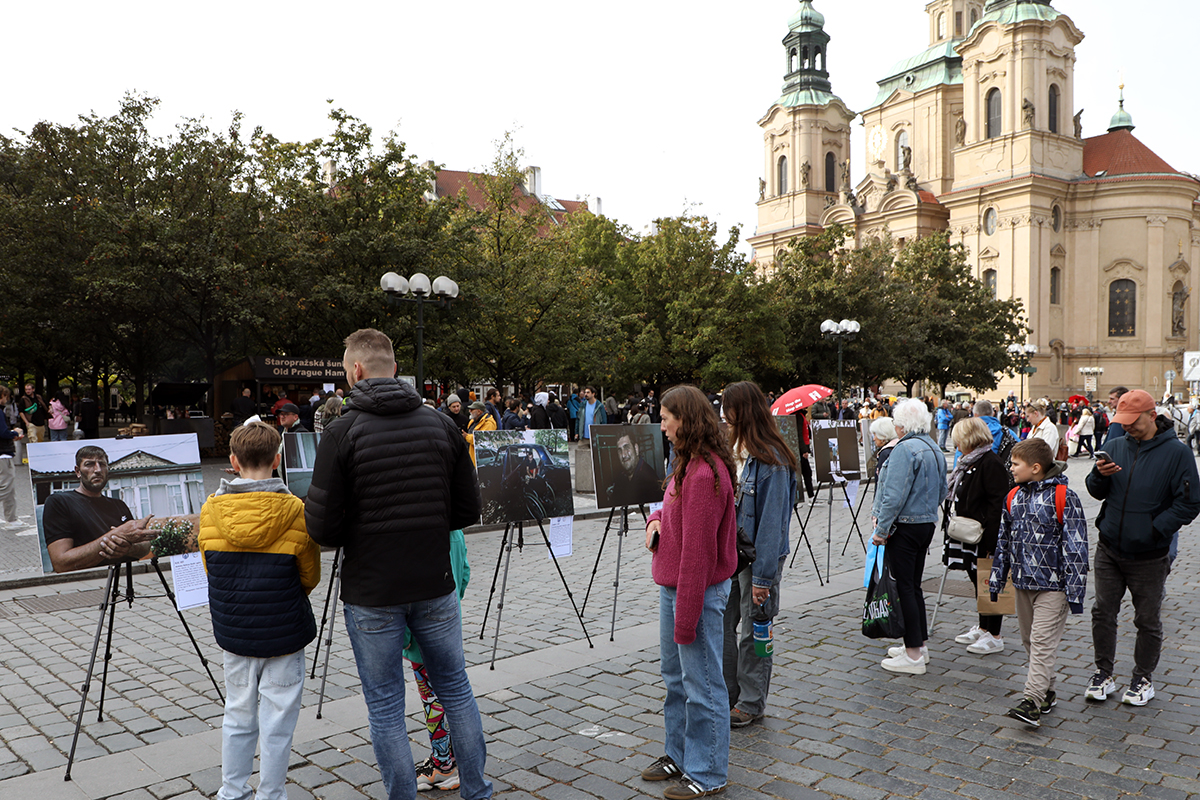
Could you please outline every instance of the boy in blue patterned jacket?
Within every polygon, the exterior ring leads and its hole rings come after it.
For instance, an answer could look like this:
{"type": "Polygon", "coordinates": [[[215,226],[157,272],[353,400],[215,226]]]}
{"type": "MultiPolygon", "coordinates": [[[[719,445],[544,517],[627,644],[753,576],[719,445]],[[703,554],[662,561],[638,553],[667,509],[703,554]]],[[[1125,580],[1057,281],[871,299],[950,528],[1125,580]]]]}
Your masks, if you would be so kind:
{"type": "Polygon", "coordinates": [[[1072,614],[1082,614],[1088,564],[1088,542],[1085,516],[1078,495],[1066,487],[1065,463],[1056,462],[1047,442],[1033,437],[1012,447],[1011,468],[1017,487],[1009,493],[1005,505],[988,589],[994,602],[1010,578],[1016,593],[1016,608],[1022,641],[1030,660],[1023,701],[1007,715],[1036,727],[1040,725],[1040,717],[1056,705],[1054,668],[1069,609],[1072,614]]]}

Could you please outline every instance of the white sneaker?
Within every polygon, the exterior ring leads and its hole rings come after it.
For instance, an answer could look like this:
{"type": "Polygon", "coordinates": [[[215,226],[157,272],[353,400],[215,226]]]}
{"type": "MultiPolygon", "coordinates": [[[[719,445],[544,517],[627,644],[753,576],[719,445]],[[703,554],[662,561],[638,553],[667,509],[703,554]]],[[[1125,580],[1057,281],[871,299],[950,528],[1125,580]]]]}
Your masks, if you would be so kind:
{"type": "Polygon", "coordinates": [[[1091,679],[1085,693],[1086,700],[1103,702],[1111,695],[1117,692],[1117,687],[1114,678],[1098,669],[1091,679]]]}
{"type": "MultiPolygon", "coordinates": [[[[889,648],[887,652],[890,658],[895,658],[902,654],[906,654],[906,649],[904,645],[897,645],[889,648]]],[[[930,660],[927,646],[923,646],[920,649],[922,662],[927,665],[930,660]]]]}
{"type": "Polygon", "coordinates": [[[986,632],[978,626],[974,626],[967,632],[956,637],[954,642],[961,644],[968,645],[973,644],[986,632]]]}
{"type": "Polygon", "coordinates": [[[966,648],[968,653],[985,655],[1003,652],[1004,648],[1004,644],[1003,639],[994,636],[988,632],[984,632],[982,636],[974,643],[970,645],[966,648]]]}
{"type": "Polygon", "coordinates": [[[923,659],[911,660],[904,651],[897,656],[882,660],[881,665],[888,672],[921,675],[926,674],[926,667],[923,659]]]}
{"type": "Polygon", "coordinates": [[[1142,678],[1131,684],[1122,697],[1122,703],[1135,706],[1144,706],[1155,697],[1155,692],[1152,682],[1146,678],[1142,678]]]}
{"type": "Polygon", "coordinates": [[[31,523],[22,522],[18,520],[16,521],[5,521],[0,524],[0,528],[10,531],[17,531],[24,530],[31,527],[31,523]]]}

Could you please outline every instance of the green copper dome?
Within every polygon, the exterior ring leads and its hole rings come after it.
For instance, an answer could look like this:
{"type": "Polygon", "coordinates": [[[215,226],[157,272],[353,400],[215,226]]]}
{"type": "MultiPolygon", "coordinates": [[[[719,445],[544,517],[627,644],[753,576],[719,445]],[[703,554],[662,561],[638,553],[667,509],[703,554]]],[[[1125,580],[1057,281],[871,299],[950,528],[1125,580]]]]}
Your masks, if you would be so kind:
{"type": "Polygon", "coordinates": [[[1119,130],[1126,130],[1131,131],[1135,128],[1132,117],[1124,108],[1123,89],[1122,84],[1118,111],[1112,116],[1108,130],[1110,133],[1119,130]]]}
{"type": "Polygon", "coordinates": [[[1030,20],[1044,20],[1051,21],[1058,18],[1062,14],[1051,7],[1049,0],[990,0],[979,23],[991,20],[1004,24],[1010,24],[1030,20]]]}
{"type": "Polygon", "coordinates": [[[814,9],[811,0],[801,0],[800,8],[789,22],[789,30],[794,31],[810,31],[822,29],[825,22],[823,15],[814,9]]]}

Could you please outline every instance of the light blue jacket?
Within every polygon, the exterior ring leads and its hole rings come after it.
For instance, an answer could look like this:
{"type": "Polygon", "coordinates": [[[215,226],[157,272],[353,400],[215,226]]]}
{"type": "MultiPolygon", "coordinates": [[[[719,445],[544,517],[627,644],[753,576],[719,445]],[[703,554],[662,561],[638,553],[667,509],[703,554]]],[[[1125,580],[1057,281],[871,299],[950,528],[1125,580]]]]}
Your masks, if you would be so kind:
{"type": "Polygon", "coordinates": [[[953,410],[951,409],[939,407],[936,411],[936,423],[939,430],[950,428],[953,417],[953,410]]]}
{"type": "Polygon", "coordinates": [[[895,524],[920,524],[938,521],[938,511],[947,494],[946,465],[944,455],[933,441],[925,434],[907,433],[895,447],[880,472],[872,513],[877,520],[875,532],[883,538],[889,537],[895,524]]]}
{"type": "Polygon", "coordinates": [[[739,501],[737,507],[737,525],[746,531],[755,543],[756,557],[751,569],[753,587],[770,588],[776,579],[780,560],[790,552],[788,536],[797,488],[795,474],[785,462],[781,465],[767,465],[750,456],[743,468],[739,483],[739,501]]]}

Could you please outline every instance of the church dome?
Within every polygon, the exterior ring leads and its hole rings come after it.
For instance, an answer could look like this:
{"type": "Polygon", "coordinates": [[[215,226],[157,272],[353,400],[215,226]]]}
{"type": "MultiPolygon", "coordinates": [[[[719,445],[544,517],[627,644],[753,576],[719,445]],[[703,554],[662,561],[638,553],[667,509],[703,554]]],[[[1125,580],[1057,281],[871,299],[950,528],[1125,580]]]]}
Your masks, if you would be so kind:
{"type": "Polygon", "coordinates": [[[789,22],[789,30],[794,31],[810,31],[823,29],[825,21],[824,16],[813,8],[812,0],[801,0],[800,8],[789,22]]]}
{"type": "Polygon", "coordinates": [[[1118,111],[1112,116],[1108,130],[1110,132],[1121,130],[1126,130],[1131,131],[1135,128],[1132,117],[1124,108],[1123,89],[1122,85],[1118,111]]]}
{"type": "Polygon", "coordinates": [[[1062,15],[1050,5],[1050,0],[989,0],[981,21],[993,20],[1003,24],[1010,24],[1030,20],[1053,20],[1062,15]]]}

